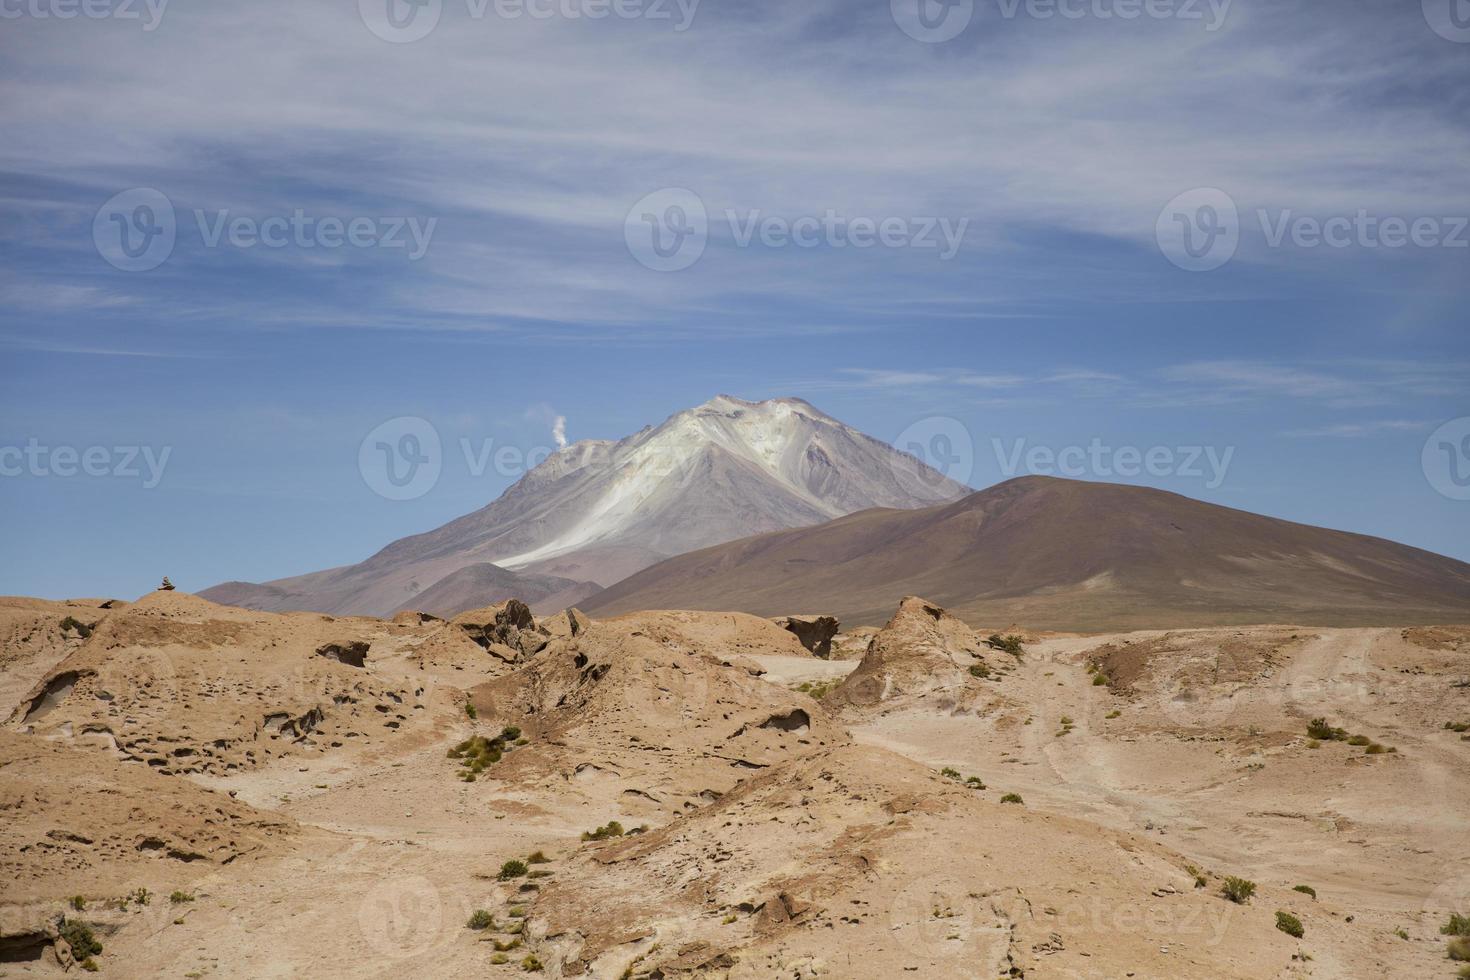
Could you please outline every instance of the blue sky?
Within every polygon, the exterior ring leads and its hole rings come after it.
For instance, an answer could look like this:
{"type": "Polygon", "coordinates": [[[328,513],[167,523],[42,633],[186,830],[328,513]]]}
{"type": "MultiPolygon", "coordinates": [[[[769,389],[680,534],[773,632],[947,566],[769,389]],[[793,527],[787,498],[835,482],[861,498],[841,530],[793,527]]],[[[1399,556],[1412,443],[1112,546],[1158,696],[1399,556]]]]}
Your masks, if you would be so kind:
{"type": "Polygon", "coordinates": [[[434,526],[490,501],[517,476],[514,465],[475,473],[460,444],[545,451],[559,416],[570,438],[618,438],[723,391],[750,399],[793,394],[884,440],[962,425],[970,484],[981,488],[1017,472],[1008,457],[1091,445],[1230,453],[1219,479],[1172,470],[1123,478],[1254,511],[1393,538],[1470,561],[1470,503],[1437,491],[1420,454],[1441,424],[1470,415],[1470,231],[1470,45],[1438,34],[1419,2],[1314,4],[1289,0],[1160,6],[1175,15],[1121,20],[1111,0],[1069,5],[1076,17],[1034,16],[1048,7],[977,0],[956,37],[928,44],[906,35],[887,2],[698,3],[685,30],[655,16],[568,18],[597,0],[559,0],[553,17],[509,19],[461,0],[441,0],[435,29],[417,41],[391,44],[369,30],[376,3],[163,5],[160,17],[57,18],[55,0],[28,0],[0,23],[0,181],[0,447],[63,453],[61,464],[0,476],[0,593],[135,596],[166,574],[190,590],[230,578],[265,579],[359,560],[393,538],[434,526]],[[443,475],[427,494],[402,502],[375,495],[358,469],[359,446],[374,426],[400,415],[429,419],[443,442],[443,475]],[[696,262],[668,273],[640,265],[630,234],[691,192],[707,221],[696,262]],[[172,214],[173,246],[156,266],[136,272],[105,235],[139,216],[139,187],[161,194],[172,214]],[[1235,208],[1229,260],[1206,272],[1179,268],[1169,229],[1235,208]],[[846,246],[864,220],[896,222],[893,245],[846,246]],[[298,214],[312,229],[269,247],[251,236],[298,214]],[[965,231],[952,258],[920,245],[939,222],[965,231]],[[89,474],[68,475],[64,449],[105,448],[89,474]],[[361,224],[364,245],[337,245],[321,219],[361,224]],[[746,229],[815,227],[808,247],[746,229]],[[1418,228],[1420,240],[1389,247],[1384,221],[1418,228]],[[1311,230],[1336,220],[1337,244],[1317,243],[1311,230]],[[154,487],[141,448],[167,460],[154,487]]]}

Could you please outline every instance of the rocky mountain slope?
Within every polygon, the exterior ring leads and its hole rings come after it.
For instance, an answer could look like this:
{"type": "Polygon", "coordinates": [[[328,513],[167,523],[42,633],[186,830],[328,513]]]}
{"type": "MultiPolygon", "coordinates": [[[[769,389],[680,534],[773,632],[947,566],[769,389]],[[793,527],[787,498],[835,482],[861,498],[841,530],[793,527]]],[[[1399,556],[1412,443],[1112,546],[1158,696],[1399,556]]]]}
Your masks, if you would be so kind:
{"type": "Polygon", "coordinates": [[[1025,476],[953,502],[913,511],[869,510],[812,527],[755,536],[674,558],[636,574],[582,604],[591,615],[611,615],[642,608],[732,609],[773,616],[798,608],[836,614],[846,626],[881,622],[903,595],[924,594],[975,624],[1081,630],[1271,622],[1340,625],[1470,622],[1470,564],[1380,539],[1264,517],[1148,488],[1025,476]]]}
{"type": "MultiPolygon", "coordinates": [[[[444,580],[470,566],[488,562],[517,573],[544,575],[607,585],[667,557],[752,534],[815,524],[871,507],[912,508],[955,499],[968,491],[909,456],[840,422],[798,399],[777,399],[756,403],[723,395],[620,441],[580,441],[553,455],[488,506],[430,532],[395,541],[361,564],[260,584],[230,582],[203,592],[207,599],[266,610],[308,609],[330,613],[382,615],[418,604],[421,595],[439,584],[469,606],[483,605],[503,596],[470,596],[444,580]]],[[[529,582],[520,585],[522,599],[537,586],[529,582]]]]}

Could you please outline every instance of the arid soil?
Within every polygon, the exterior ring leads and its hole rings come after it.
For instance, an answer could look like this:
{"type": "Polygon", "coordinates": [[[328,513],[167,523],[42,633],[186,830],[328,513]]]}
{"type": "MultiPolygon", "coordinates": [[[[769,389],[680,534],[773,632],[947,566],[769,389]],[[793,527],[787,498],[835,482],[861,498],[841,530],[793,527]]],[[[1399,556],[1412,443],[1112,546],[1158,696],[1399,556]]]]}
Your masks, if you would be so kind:
{"type": "Polygon", "coordinates": [[[247,612],[179,593],[156,593],[128,606],[9,600],[0,605],[0,714],[10,718],[0,736],[0,976],[50,976],[83,971],[65,937],[84,924],[102,948],[89,961],[102,977],[584,976],[599,977],[1454,978],[1441,929],[1450,911],[1470,912],[1470,632],[1460,628],[1308,629],[1289,625],[1077,636],[974,629],[930,601],[907,599],[882,629],[841,633],[823,660],[777,624],[743,614],[656,612],[594,622],[574,613],[542,619],[511,603],[443,620],[402,614],[393,620],[247,612]],[[1257,885],[1242,904],[1223,894],[1230,875],[1257,885]],[[1301,920],[1300,939],[1278,928],[1278,911],[1301,920]]]}

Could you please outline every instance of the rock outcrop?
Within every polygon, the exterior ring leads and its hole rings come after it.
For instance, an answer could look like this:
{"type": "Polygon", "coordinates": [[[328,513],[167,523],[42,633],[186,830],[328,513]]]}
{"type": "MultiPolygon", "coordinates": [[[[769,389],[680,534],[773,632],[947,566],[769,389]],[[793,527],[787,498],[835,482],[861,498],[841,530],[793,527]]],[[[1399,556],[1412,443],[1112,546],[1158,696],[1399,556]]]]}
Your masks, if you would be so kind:
{"type": "Polygon", "coordinates": [[[896,613],[871,641],[857,668],[827,696],[827,702],[836,707],[871,707],[887,702],[925,697],[939,700],[939,707],[958,707],[968,703],[994,671],[986,658],[987,647],[975,631],[937,605],[918,597],[904,597],[896,613]]]}
{"type": "Polygon", "coordinates": [[[816,656],[825,659],[830,658],[832,651],[832,641],[841,628],[836,617],[817,615],[806,616],[784,616],[773,619],[774,623],[797,637],[805,648],[816,656]]]}

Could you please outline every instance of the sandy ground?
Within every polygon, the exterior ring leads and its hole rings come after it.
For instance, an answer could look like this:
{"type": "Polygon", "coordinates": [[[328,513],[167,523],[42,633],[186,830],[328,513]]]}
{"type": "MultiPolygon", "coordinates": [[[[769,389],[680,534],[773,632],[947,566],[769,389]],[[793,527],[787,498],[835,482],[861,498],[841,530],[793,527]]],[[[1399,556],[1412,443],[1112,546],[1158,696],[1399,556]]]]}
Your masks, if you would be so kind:
{"type": "MultiPolygon", "coordinates": [[[[1470,745],[1441,727],[1442,721],[1470,716],[1470,692],[1409,670],[1425,656],[1399,642],[1398,630],[1318,630],[1277,674],[1249,685],[1220,685],[1194,700],[1119,697],[1106,686],[1095,686],[1085,667],[1088,652],[1123,635],[1048,640],[1033,646],[1002,688],[1019,706],[985,715],[944,715],[921,709],[898,712],[851,726],[857,739],[938,766],[978,775],[989,785],[1020,793],[1039,808],[1158,837],[1205,868],[1289,888],[1303,883],[1316,888],[1321,908],[1386,936],[1405,929],[1404,949],[1372,962],[1323,965],[1327,976],[1451,976],[1438,930],[1445,910],[1470,901],[1470,745]],[[1304,733],[1308,719],[1325,715],[1336,725],[1395,745],[1397,754],[1370,757],[1337,742],[1310,749],[1304,733]],[[1426,703],[1446,705],[1442,712],[1411,720],[1426,703]],[[1061,735],[1064,717],[1074,726],[1061,735]]],[[[1455,676],[1470,676],[1469,662],[1455,676]]]]}
{"type": "MultiPolygon", "coordinates": [[[[839,717],[859,744],[887,749],[934,771],[948,766],[984,781],[987,802],[1008,791],[1023,795],[1027,813],[1155,842],[1212,876],[1237,875],[1255,880],[1277,901],[1293,901],[1309,925],[1310,960],[1264,952],[1238,976],[1453,978],[1438,929],[1448,908],[1470,909],[1470,745],[1442,723],[1470,719],[1470,658],[1405,642],[1397,630],[1309,630],[1237,679],[1185,682],[1172,663],[1144,670],[1129,690],[1094,683],[1087,664],[1101,646],[1158,639],[1161,633],[1047,639],[1029,646],[1013,669],[991,682],[989,699],[941,708],[924,701],[839,717]],[[1374,757],[1338,741],[1310,748],[1305,723],[1318,716],[1399,750],[1374,757]],[[1289,890],[1302,883],[1316,888],[1316,901],[1289,890]]],[[[477,908],[503,915],[535,897],[495,877],[502,862],[540,849],[550,857],[550,881],[574,860],[591,868],[580,834],[615,815],[659,830],[675,819],[670,807],[626,799],[620,785],[580,784],[548,769],[543,780],[459,782],[445,749],[478,729],[462,708],[474,683],[493,676],[415,660],[419,634],[398,632],[378,647],[373,676],[387,687],[428,686],[427,709],[394,732],[326,753],[281,756],[247,772],[179,776],[234,795],[239,802],[290,817],[303,827],[299,844],[240,865],[188,871],[192,900],[97,914],[100,977],[362,977],[520,975],[521,949],[504,966],[490,966],[492,936],[464,927],[477,908]]],[[[801,683],[841,679],[858,664],[744,650],[780,700],[801,683]]],[[[1170,976],[1169,944],[1204,949],[1228,935],[1165,919],[1152,928],[1163,958],[1138,969],[1139,977],[1170,976]]],[[[1083,959],[1027,954],[1025,977],[1091,976],[1083,959]]],[[[844,968],[784,970],[782,976],[887,976],[850,963],[844,968]]],[[[46,963],[0,963],[0,976],[50,975],[46,963]]],[[[3,690],[40,675],[28,659],[3,690]]],[[[825,938],[828,956],[845,941],[825,938]]],[[[1213,898],[1206,910],[1235,909],[1213,898]]]]}

